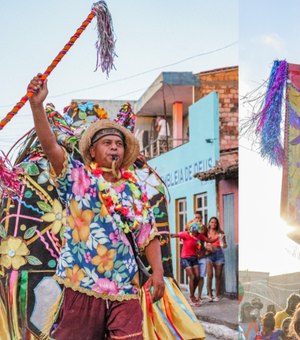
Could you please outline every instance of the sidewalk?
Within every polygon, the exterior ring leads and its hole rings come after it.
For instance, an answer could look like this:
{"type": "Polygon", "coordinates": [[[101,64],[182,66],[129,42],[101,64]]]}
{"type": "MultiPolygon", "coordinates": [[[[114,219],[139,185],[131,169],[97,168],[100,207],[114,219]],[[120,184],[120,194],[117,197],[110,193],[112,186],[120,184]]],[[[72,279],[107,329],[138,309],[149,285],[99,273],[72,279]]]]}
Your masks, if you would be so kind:
{"type": "MultiPolygon", "coordinates": [[[[226,340],[233,340],[237,339],[238,319],[238,301],[235,299],[231,299],[226,297],[222,297],[220,301],[216,302],[209,302],[207,297],[203,296],[202,304],[198,307],[192,307],[197,317],[201,322],[204,328],[207,335],[212,335],[216,338],[226,340]]],[[[181,289],[186,298],[189,300],[188,291],[181,289]]]]}

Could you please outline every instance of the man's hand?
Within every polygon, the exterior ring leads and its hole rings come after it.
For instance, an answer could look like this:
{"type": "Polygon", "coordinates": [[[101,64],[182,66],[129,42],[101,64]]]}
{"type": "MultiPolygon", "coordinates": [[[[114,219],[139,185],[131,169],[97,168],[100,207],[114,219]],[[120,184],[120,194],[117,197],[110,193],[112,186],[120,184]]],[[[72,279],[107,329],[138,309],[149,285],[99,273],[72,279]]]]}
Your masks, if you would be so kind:
{"type": "Polygon", "coordinates": [[[31,106],[38,106],[42,104],[47,96],[48,95],[47,80],[42,81],[40,78],[43,75],[39,72],[31,81],[28,86],[27,90],[29,91],[33,91],[33,96],[29,99],[31,106]]]}
{"type": "Polygon", "coordinates": [[[165,285],[163,276],[163,272],[162,272],[158,274],[157,273],[153,273],[146,283],[146,291],[150,292],[151,300],[152,304],[153,303],[161,299],[163,296],[165,288],[165,285]]]}

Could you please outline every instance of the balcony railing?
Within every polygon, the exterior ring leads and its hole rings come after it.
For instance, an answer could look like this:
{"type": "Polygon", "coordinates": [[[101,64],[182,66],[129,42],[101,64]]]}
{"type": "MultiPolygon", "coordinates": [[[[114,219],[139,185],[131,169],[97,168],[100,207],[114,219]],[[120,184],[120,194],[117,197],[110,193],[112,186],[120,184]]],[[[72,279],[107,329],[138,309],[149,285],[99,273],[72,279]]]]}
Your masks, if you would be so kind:
{"type": "Polygon", "coordinates": [[[146,159],[150,159],[158,156],[175,148],[184,144],[188,142],[189,140],[188,138],[182,139],[167,138],[169,140],[165,140],[157,139],[148,145],[143,149],[142,148],[141,152],[145,157],[146,159]]]}

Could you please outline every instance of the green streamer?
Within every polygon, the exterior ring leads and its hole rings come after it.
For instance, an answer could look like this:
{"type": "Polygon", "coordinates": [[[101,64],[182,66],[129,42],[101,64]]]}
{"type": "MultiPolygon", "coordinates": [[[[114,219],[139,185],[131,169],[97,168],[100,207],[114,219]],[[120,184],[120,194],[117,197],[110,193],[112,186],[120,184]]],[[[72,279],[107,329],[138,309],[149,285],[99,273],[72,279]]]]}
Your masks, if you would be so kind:
{"type": "Polygon", "coordinates": [[[28,271],[23,271],[25,270],[21,271],[20,285],[19,294],[20,311],[22,319],[23,320],[25,320],[26,307],[27,301],[27,297],[28,279],[28,271]]]}

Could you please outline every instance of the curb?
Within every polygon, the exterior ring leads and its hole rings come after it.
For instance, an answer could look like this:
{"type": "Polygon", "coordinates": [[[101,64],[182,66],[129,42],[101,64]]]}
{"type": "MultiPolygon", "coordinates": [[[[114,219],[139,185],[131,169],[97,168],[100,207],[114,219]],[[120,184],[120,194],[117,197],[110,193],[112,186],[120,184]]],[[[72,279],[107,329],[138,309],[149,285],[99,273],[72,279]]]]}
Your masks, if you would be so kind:
{"type": "Polygon", "coordinates": [[[201,322],[201,323],[203,327],[206,334],[207,336],[208,334],[212,335],[218,339],[229,340],[237,340],[238,338],[238,331],[234,331],[234,330],[225,326],[218,324],[213,324],[202,321],[201,322]]]}

